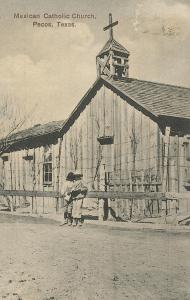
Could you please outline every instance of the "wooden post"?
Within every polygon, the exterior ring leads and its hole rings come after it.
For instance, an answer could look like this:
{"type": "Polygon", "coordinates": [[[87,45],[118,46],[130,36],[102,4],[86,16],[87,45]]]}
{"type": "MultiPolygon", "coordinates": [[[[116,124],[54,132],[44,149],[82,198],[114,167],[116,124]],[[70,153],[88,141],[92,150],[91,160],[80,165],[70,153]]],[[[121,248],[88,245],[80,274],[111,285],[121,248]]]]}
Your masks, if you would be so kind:
{"type": "MultiPolygon", "coordinates": [[[[11,189],[15,189],[15,152],[12,152],[11,155],[10,167],[11,183],[11,189]]],[[[16,200],[15,202],[16,197],[14,195],[12,198],[13,207],[15,206],[16,208],[16,200]]]]}
{"type": "Polygon", "coordinates": [[[98,219],[99,221],[103,221],[104,219],[104,199],[102,198],[100,198],[98,202],[98,219]]]}
{"type": "MultiPolygon", "coordinates": [[[[41,154],[40,147],[37,147],[36,150],[36,177],[35,175],[36,179],[36,190],[41,190],[41,154]]],[[[38,196],[36,199],[37,211],[41,213],[42,211],[42,202],[40,198],[39,200],[38,196]]]]}
{"type": "MultiPolygon", "coordinates": [[[[2,185],[0,186],[4,191],[5,187],[5,175],[6,177],[5,172],[5,162],[6,161],[2,160],[3,161],[2,170],[2,185]]],[[[10,202],[8,196],[6,199],[9,205],[10,202]]]]}
{"type": "MultiPolygon", "coordinates": [[[[41,156],[42,164],[42,189],[44,192],[44,169],[45,155],[45,149],[43,145],[41,150],[42,154],[41,156]]],[[[45,211],[45,200],[44,196],[42,200],[43,204],[42,203],[43,207],[42,210],[44,215],[45,211]]]]}
{"type": "MultiPolygon", "coordinates": [[[[12,155],[10,155],[10,184],[12,190],[13,188],[13,179],[12,164],[12,155]]],[[[13,198],[15,197],[11,196],[10,205],[11,212],[15,211],[14,210],[13,205],[13,198]]]]}
{"type": "Polygon", "coordinates": [[[166,127],[165,130],[165,134],[164,149],[165,149],[164,154],[163,172],[162,181],[162,192],[166,192],[167,182],[167,175],[168,165],[169,149],[170,132],[170,127],[166,127]]]}
{"type": "MultiPolygon", "coordinates": [[[[176,225],[177,223],[177,200],[175,199],[171,200],[169,200],[169,215],[170,213],[169,223],[176,225]]],[[[171,180],[171,191],[174,192],[175,192],[176,185],[175,170],[175,162],[173,158],[172,160],[170,160],[170,172],[171,180]]],[[[168,220],[165,221],[168,223],[168,220]]]]}
{"type": "MultiPolygon", "coordinates": [[[[141,192],[145,192],[145,188],[144,183],[145,182],[144,177],[144,170],[142,170],[141,173],[141,192]]],[[[142,205],[142,213],[143,217],[145,214],[145,209],[146,205],[145,207],[145,201],[146,201],[144,198],[142,205]]]]}
{"type": "MultiPolygon", "coordinates": [[[[21,163],[20,165],[21,157],[21,151],[18,151],[17,158],[17,169],[18,167],[17,174],[17,187],[20,191],[21,187],[21,183],[22,181],[21,174],[21,163]]],[[[21,206],[23,201],[22,200],[22,199],[19,195],[19,206],[21,206]]]]}
{"type": "Polygon", "coordinates": [[[2,176],[2,187],[4,190],[5,186],[5,162],[3,159],[3,163],[2,176]]]}
{"type": "MultiPolygon", "coordinates": [[[[61,155],[62,145],[63,137],[61,137],[58,142],[59,142],[58,156],[57,159],[57,174],[56,187],[56,191],[59,192],[60,178],[60,169],[61,159],[61,155]]],[[[57,197],[56,200],[56,212],[60,211],[59,210],[59,197],[57,197]]]]}
{"type": "MultiPolygon", "coordinates": [[[[36,158],[35,157],[35,147],[33,150],[33,163],[32,167],[33,175],[33,191],[35,191],[36,185],[36,177],[35,162],[36,158]]],[[[32,197],[32,214],[34,211],[34,201],[36,198],[37,197],[32,197]]],[[[36,205],[35,213],[37,213],[37,207],[36,205]]]]}
{"type": "MultiPolygon", "coordinates": [[[[21,173],[22,177],[22,189],[25,190],[26,190],[26,174],[25,165],[25,161],[24,157],[26,152],[27,151],[23,150],[21,152],[21,165],[22,175],[21,173]]],[[[26,197],[23,197],[23,203],[26,203],[27,200],[26,197]]]]}
{"type": "MultiPolygon", "coordinates": [[[[171,128],[170,127],[166,127],[165,129],[164,146],[164,160],[163,167],[162,184],[162,192],[166,192],[167,186],[167,182],[168,166],[169,148],[170,136],[170,132],[171,128]]],[[[165,201],[165,205],[163,205],[164,203],[162,200],[162,214],[164,209],[165,209],[165,213],[167,216],[167,201],[165,201]]]]}
{"type": "MultiPolygon", "coordinates": [[[[110,221],[115,220],[114,215],[113,217],[111,211],[112,207],[111,202],[112,202],[111,198],[109,198],[107,199],[108,211],[108,215],[107,219],[110,221]]],[[[108,183],[109,181],[109,173],[107,172],[105,172],[105,191],[108,191],[109,189],[108,183]]],[[[117,201],[117,200],[118,199],[114,200],[117,201]]]]}
{"type": "MultiPolygon", "coordinates": [[[[129,219],[131,220],[132,219],[133,209],[133,199],[128,200],[130,201],[130,210],[129,219]]],[[[129,171],[129,178],[130,188],[130,192],[134,191],[133,190],[132,178],[131,171],[129,171]]]]}

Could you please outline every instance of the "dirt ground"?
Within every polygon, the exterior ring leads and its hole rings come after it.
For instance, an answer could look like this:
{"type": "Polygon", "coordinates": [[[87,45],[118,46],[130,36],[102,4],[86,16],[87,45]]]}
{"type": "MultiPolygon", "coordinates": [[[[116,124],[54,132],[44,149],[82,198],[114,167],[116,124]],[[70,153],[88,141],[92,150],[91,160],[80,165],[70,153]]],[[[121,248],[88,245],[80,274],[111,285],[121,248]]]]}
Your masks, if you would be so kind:
{"type": "Polygon", "coordinates": [[[125,231],[84,226],[81,228],[59,227],[56,222],[27,217],[23,218],[10,216],[0,215],[0,293],[1,299],[44,300],[56,299],[63,300],[97,300],[136,299],[140,300],[155,299],[190,299],[190,250],[189,233],[170,233],[147,231],[125,231]]]}

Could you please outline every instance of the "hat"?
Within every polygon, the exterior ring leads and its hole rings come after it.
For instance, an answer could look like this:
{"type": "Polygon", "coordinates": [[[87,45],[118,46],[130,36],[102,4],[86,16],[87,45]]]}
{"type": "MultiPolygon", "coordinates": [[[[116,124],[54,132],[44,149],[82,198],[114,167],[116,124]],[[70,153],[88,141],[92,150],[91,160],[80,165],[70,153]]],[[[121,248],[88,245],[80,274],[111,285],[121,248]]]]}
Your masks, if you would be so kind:
{"type": "Polygon", "coordinates": [[[83,176],[83,174],[77,170],[76,169],[73,173],[75,181],[76,180],[78,180],[82,178],[83,176]]]}
{"type": "Polygon", "coordinates": [[[75,178],[75,174],[73,172],[69,172],[66,178],[67,181],[73,181],[75,178]]]}

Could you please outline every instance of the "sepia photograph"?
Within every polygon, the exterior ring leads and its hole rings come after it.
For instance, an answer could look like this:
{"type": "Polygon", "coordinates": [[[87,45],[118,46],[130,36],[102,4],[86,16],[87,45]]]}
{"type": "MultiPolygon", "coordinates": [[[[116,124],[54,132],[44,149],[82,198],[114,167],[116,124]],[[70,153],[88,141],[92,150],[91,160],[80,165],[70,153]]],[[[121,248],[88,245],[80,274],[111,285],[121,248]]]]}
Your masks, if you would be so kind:
{"type": "Polygon", "coordinates": [[[115,0],[109,1],[77,0],[0,0],[0,295],[0,299],[13,300],[190,300],[190,294],[190,74],[190,0],[115,0]]]}

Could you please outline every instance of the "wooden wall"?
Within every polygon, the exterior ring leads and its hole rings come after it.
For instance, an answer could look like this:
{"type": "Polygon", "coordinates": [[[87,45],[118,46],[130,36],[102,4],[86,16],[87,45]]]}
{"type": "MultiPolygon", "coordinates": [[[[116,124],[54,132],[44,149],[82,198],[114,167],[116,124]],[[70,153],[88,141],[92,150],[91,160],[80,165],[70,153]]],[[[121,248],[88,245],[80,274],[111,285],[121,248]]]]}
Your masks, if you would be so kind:
{"type": "Polygon", "coordinates": [[[146,189],[150,189],[154,186],[156,182],[160,183],[160,179],[161,159],[158,161],[162,146],[162,137],[160,132],[156,123],[139,111],[130,105],[124,100],[110,90],[103,86],[99,91],[67,132],[63,137],[63,141],[62,162],[61,166],[64,171],[63,176],[71,170],[78,169],[83,172],[85,180],[91,189],[94,185],[104,189],[104,182],[105,172],[110,172],[111,182],[115,187],[115,189],[122,189],[122,185],[126,190],[141,188],[143,184],[146,189]],[[103,136],[114,136],[114,145],[100,145],[97,138],[103,136]],[[100,160],[101,159],[100,167],[96,170],[100,160]],[[94,182],[96,171],[98,172],[94,182]],[[147,182],[148,188],[145,185],[147,182]]]}
{"type": "MultiPolygon", "coordinates": [[[[91,101],[81,113],[67,132],[58,140],[57,144],[52,145],[53,182],[51,186],[43,186],[43,177],[44,147],[40,147],[33,149],[16,151],[8,154],[9,160],[5,162],[1,159],[1,185],[6,189],[47,190],[60,190],[64,183],[66,175],[71,171],[78,170],[82,172],[84,177],[84,181],[90,190],[140,191],[162,191],[161,181],[162,182],[164,154],[165,150],[164,143],[164,137],[157,124],[152,119],[136,109],[125,100],[103,85],[91,101]],[[115,142],[111,145],[101,145],[96,138],[104,136],[113,136],[115,142]],[[28,154],[33,156],[33,160],[28,161],[22,158],[28,154]]],[[[167,190],[172,191],[181,192],[185,191],[184,186],[184,174],[189,177],[190,160],[186,160],[187,151],[184,145],[184,138],[177,135],[169,137],[169,152],[167,172],[167,190]]],[[[112,208],[117,216],[121,217],[127,214],[138,215],[144,213],[148,215],[157,213],[158,215],[160,203],[156,203],[156,208],[148,201],[127,201],[122,199],[117,201],[111,201],[112,208]]],[[[38,199],[14,199],[14,201],[30,201],[33,212],[48,212],[56,208],[56,199],[38,199]],[[43,201],[50,202],[45,206],[43,201]]],[[[91,205],[93,208],[97,207],[97,200],[92,201],[87,199],[85,203],[87,210],[91,205]]]]}
{"type": "MultiPolygon", "coordinates": [[[[103,86],[97,93],[69,130],[63,137],[63,148],[62,153],[63,159],[61,164],[63,179],[68,172],[77,169],[83,173],[84,180],[90,189],[132,191],[160,191],[162,160],[160,155],[162,155],[163,139],[157,124],[141,112],[137,110],[116,94],[107,88],[103,86]],[[96,138],[104,136],[114,136],[114,143],[111,145],[101,145],[96,138]],[[105,186],[105,177],[106,176],[107,183],[105,186]],[[72,154],[74,149],[75,155],[72,154]]],[[[121,200],[109,204],[119,217],[122,217],[131,210],[133,205],[132,214],[141,213],[145,211],[150,214],[149,204],[134,200],[132,205],[131,201],[121,200]]],[[[95,205],[95,203],[90,199],[86,206],[95,205]]]]}

